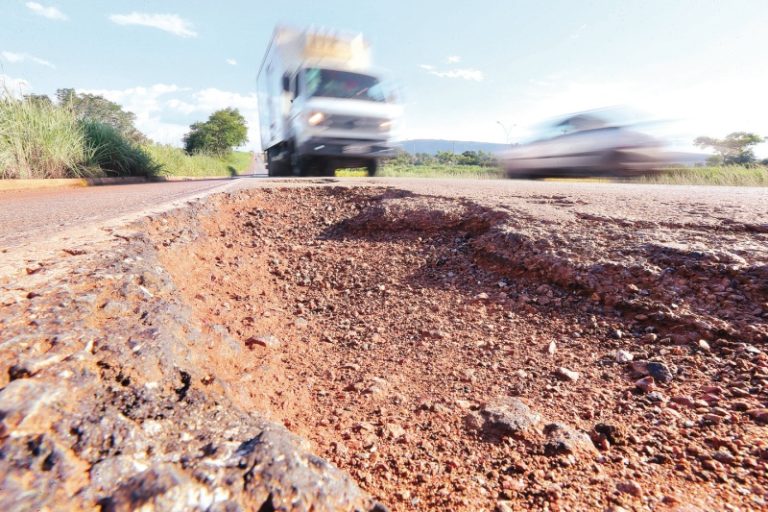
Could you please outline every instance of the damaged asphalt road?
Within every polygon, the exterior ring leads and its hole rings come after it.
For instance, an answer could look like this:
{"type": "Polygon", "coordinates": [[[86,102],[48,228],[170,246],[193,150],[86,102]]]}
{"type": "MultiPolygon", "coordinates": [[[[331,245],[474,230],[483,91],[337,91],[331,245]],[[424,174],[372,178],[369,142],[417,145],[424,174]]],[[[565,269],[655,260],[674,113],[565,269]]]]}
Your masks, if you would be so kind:
{"type": "Polygon", "coordinates": [[[765,192],[748,191],[740,198],[709,188],[696,195],[674,187],[632,187],[473,183],[397,181],[397,187],[348,186],[352,181],[313,182],[305,179],[219,194],[121,228],[111,242],[68,252],[55,259],[28,263],[23,271],[0,281],[0,476],[4,483],[0,503],[4,510],[68,509],[231,510],[351,510],[680,509],[764,508],[766,498],[768,398],[768,230],[765,192]]]}

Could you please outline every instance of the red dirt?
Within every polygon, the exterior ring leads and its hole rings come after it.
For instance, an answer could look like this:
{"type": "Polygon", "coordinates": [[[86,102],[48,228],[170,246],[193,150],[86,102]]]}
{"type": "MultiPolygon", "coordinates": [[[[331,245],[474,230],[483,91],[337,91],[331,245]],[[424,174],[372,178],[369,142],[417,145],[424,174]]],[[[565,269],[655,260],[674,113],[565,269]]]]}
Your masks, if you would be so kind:
{"type": "MultiPolygon", "coordinates": [[[[693,306],[677,327],[634,308],[647,299],[667,300],[661,291],[645,289],[634,271],[608,267],[596,270],[599,284],[592,288],[553,263],[550,271],[539,262],[508,264],[515,252],[538,247],[552,259],[570,238],[594,239],[597,253],[614,242],[585,225],[567,230],[528,218],[533,228],[549,233],[538,243],[490,251],[487,245],[510,233],[488,231],[509,221],[506,215],[471,203],[376,189],[306,189],[302,190],[261,190],[212,200],[187,244],[164,237],[175,229],[190,229],[187,218],[173,218],[157,223],[153,234],[164,266],[213,340],[230,336],[250,349],[239,361],[220,357],[214,341],[200,362],[241,408],[259,410],[311,441],[313,449],[350,473],[361,486],[394,510],[518,510],[531,508],[556,510],[633,509],[705,510],[762,508],[766,498],[768,446],[759,410],[766,407],[766,358],[764,353],[766,305],[753,300],[765,296],[764,282],[746,283],[740,292],[757,311],[754,332],[708,333],[697,332],[696,321],[714,321],[693,306]],[[544,418],[540,427],[555,422],[592,437],[573,449],[551,451],[545,428],[499,439],[489,435],[481,424],[486,402],[515,396],[544,418]],[[648,372],[616,361],[616,350],[630,351],[636,361],[662,361],[675,371],[671,383],[654,381],[656,395],[641,392],[633,383],[648,372]],[[628,305],[613,299],[613,295],[633,297],[628,305]],[[577,381],[568,380],[569,371],[579,372],[577,381]]],[[[740,298],[731,317],[738,328],[749,323],[749,309],[740,298]]],[[[586,256],[576,247],[564,247],[566,260],[586,256]]],[[[701,271],[701,283],[722,279],[701,271]]],[[[627,240],[641,227],[628,226],[627,240]]]]}

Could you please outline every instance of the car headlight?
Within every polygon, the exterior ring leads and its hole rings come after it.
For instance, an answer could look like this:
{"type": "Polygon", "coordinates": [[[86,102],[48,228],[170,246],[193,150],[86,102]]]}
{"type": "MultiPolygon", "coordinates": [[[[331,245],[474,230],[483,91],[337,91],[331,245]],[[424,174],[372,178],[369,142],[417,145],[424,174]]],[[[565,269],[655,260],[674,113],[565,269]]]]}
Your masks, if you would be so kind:
{"type": "Polygon", "coordinates": [[[307,123],[311,126],[316,126],[320,124],[325,120],[326,116],[321,112],[314,112],[309,115],[307,119],[307,123]]]}
{"type": "Polygon", "coordinates": [[[389,120],[385,121],[384,121],[379,124],[379,129],[382,131],[387,131],[391,129],[393,125],[393,121],[389,120]]]}

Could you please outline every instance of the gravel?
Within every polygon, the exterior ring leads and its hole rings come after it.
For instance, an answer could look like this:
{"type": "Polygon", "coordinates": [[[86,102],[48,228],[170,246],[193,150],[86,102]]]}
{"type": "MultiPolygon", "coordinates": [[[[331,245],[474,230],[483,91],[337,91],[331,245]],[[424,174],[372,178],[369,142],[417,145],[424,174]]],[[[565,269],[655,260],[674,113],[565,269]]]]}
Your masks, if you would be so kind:
{"type": "Polygon", "coordinates": [[[454,198],[450,190],[323,187],[306,182],[295,188],[272,188],[219,195],[120,231],[112,244],[69,253],[62,260],[29,262],[30,272],[0,282],[0,445],[1,509],[58,508],[170,509],[187,499],[188,508],[217,509],[382,510],[381,501],[393,510],[592,509],[763,509],[766,505],[768,394],[767,324],[768,238],[750,227],[750,213],[731,202],[648,191],[653,206],[614,192],[560,192],[505,188],[504,194],[454,198]]]}

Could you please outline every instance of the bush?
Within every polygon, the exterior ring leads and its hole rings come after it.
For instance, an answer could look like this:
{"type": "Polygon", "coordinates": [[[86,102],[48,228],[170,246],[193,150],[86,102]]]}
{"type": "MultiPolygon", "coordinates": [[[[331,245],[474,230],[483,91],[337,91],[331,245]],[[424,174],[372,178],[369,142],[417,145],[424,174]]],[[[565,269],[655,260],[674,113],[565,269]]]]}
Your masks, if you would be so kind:
{"type": "Polygon", "coordinates": [[[161,166],[154,162],[149,154],[142,148],[134,144],[115,128],[102,122],[91,120],[83,120],[81,124],[85,137],[87,146],[91,154],[90,163],[99,167],[108,174],[119,176],[150,176],[158,173],[161,166]]]}
{"type": "Polygon", "coordinates": [[[93,177],[106,175],[121,176],[147,176],[160,173],[175,175],[200,176],[230,176],[246,170],[251,163],[251,153],[235,152],[224,156],[188,155],[181,149],[168,146],[147,145],[139,146],[116,126],[91,117],[83,117],[68,105],[57,105],[44,96],[29,96],[20,100],[0,91],[0,179],[93,177]]]}
{"type": "Polygon", "coordinates": [[[0,178],[7,179],[34,178],[59,178],[93,176],[99,174],[99,170],[83,165],[92,157],[85,143],[85,136],[79,124],[71,112],[49,102],[20,100],[0,92],[0,178]]]}
{"type": "Polygon", "coordinates": [[[150,156],[161,168],[161,174],[181,176],[231,176],[246,170],[250,164],[252,157],[250,153],[235,152],[224,158],[210,156],[203,154],[188,155],[181,149],[166,145],[150,145],[143,147],[150,156]]]}

